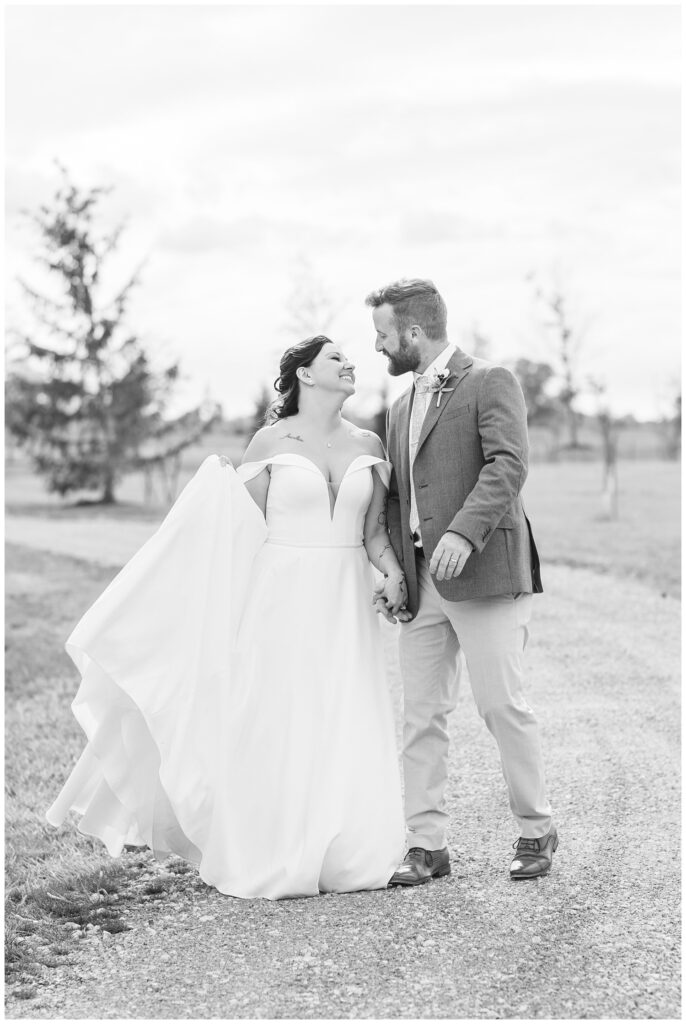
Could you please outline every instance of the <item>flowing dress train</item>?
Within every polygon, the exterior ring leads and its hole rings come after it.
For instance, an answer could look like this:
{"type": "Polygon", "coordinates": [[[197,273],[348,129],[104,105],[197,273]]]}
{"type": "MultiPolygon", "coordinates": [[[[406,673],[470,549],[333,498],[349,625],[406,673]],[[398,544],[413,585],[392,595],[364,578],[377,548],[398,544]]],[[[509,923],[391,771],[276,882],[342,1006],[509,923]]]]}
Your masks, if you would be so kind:
{"type": "Polygon", "coordinates": [[[381,628],[371,603],[373,574],[362,543],[363,520],[372,495],[372,471],[387,479],[388,463],[365,454],[350,462],[332,508],[328,485],[319,468],[303,455],[285,454],[234,469],[210,455],[184,490],[159,529],[124,568],[73,630],[66,647],[83,678],[72,708],[87,737],[86,747],[46,818],[58,826],[71,809],[80,814],[79,830],[100,838],[115,857],[126,844],[148,845],[159,858],[175,853],[196,864],[202,879],[228,895],[274,899],[385,887],[403,853],[404,827],[392,708],[387,685],[381,628]],[[271,474],[265,520],[243,484],[267,465],[271,474]]]}

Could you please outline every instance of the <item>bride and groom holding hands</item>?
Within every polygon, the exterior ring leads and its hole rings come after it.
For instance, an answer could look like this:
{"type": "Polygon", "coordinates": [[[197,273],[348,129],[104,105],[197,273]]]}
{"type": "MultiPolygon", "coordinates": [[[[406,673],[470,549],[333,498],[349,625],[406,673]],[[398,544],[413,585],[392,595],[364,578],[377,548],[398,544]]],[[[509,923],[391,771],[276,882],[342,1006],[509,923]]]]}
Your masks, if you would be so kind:
{"type": "Polygon", "coordinates": [[[526,411],[520,386],[509,370],[469,356],[448,341],[446,304],[431,281],[414,279],[394,283],[369,295],[378,352],[386,357],[390,375],[413,374],[412,384],[388,412],[387,457],[379,438],[341,418],[341,407],[355,389],[354,367],[334,342],[319,334],[285,351],[270,423],[256,433],[236,471],[223,457],[207,458],[159,528],[80,621],[66,645],[83,678],[72,709],[87,735],[88,744],[47,816],[56,826],[74,809],[82,832],[100,837],[114,856],[127,844],[147,845],[160,857],[174,853],[196,863],[202,879],[228,895],[272,899],[419,884],[451,873],[446,806],[450,715],[456,704],[461,650],[478,711],[498,745],[510,806],[520,833],[509,875],[521,880],[548,874],[558,841],[546,792],[537,723],[524,695],[523,665],[533,594],[542,589],[536,547],[519,495],[527,473],[526,411]],[[404,697],[403,752],[404,810],[381,631],[376,613],[399,625],[398,649],[404,697]]]}

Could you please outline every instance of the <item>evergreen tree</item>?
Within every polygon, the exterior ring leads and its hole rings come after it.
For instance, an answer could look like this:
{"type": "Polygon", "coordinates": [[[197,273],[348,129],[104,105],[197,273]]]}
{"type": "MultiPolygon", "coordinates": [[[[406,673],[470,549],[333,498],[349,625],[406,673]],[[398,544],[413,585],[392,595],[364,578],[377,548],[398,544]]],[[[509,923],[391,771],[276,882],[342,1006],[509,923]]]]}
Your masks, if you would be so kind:
{"type": "MultiPolygon", "coordinates": [[[[95,225],[98,204],[108,190],[101,188],[82,190],[74,185],[63,170],[63,180],[51,203],[28,215],[41,236],[40,263],[46,267],[57,297],[42,293],[21,281],[36,321],[35,330],[21,334],[22,359],[8,378],[6,397],[8,430],[28,449],[37,472],[45,477],[49,489],[63,495],[80,489],[99,490],[102,503],[114,502],[116,484],[127,470],[165,459],[164,437],[169,436],[176,452],[180,445],[178,427],[185,419],[169,420],[163,416],[179,373],[177,362],[155,371],[139,339],[126,325],[131,292],[138,281],[138,272],[108,301],[102,299],[102,279],[107,261],[118,245],[121,228],[108,235],[95,225]]],[[[197,437],[199,412],[190,415],[195,427],[188,433],[187,444],[197,437]]],[[[204,429],[213,421],[214,414],[202,417],[204,429]]]]}

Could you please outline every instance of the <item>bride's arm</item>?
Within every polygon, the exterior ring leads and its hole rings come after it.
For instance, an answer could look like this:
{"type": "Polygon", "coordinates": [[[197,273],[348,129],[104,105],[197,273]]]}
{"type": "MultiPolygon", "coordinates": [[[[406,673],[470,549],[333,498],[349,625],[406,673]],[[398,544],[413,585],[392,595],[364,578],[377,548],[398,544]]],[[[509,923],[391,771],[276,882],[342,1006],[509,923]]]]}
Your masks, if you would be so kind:
{"type": "Polygon", "coordinates": [[[383,590],[390,612],[395,615],[405,605],[407,598],[407,590],[405,576],[392,546],[387,526],[387,510],[388,490],[377,472],[373,472],[374,487],[371,501],[365,517],[364,530],[364,544],[369,560],[385,577],[383,590]]]}
{"type": "MultiPolygon", "coordinates": [[[[242,458],[242,463],[257,462],[269,456],[272,442],[271,441],[270,427],[263,427],[255,434],[249,444],[242,458]]],[[[247,481],[244,481],[244,485],[262,513],[266,518],[266,507],[267,497],[270,481],[270,470],[266,466],[259,474],[247,481]]]]}

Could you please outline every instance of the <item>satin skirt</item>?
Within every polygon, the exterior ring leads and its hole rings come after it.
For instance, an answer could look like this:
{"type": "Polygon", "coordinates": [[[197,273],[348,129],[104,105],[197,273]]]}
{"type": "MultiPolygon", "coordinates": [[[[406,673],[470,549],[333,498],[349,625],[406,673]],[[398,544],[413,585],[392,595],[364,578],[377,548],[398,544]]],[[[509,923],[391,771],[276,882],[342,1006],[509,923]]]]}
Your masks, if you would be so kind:
{"type": "Polygon", "coordinates": [[[270,542],[263,517],[233,470],[210,456],[184,491],[157,532],[127,565],[78,624],[66,646],[83,678],[72,708],[87,737],[86,747],[46,818],[58,826],[72,810],[78,814],[80,831],[100,838],[114,857],[128,844],[149,846],[160,859],[174,853],[197,865],[201,877],[225,895],[274,899],[385,887],[404,851],[404,827],[392,708],[386,680],[381,627],[371,605],[372,573],[363,547],[305,548],[270,542]]]}

